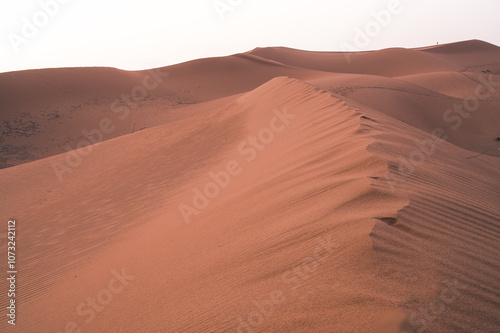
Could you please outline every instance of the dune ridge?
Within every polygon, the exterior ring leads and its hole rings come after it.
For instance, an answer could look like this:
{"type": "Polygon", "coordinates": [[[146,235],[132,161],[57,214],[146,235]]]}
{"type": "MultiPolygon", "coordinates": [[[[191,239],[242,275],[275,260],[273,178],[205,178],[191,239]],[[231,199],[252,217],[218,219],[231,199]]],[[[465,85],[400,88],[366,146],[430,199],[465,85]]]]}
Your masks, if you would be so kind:
{"type": "MultiPolygon", "coordinates": [[[[0,74],[0,107],[2,111],[2,156],[0,174],[2,218],[18,220],[19,262],[19,332],[65,332],[75,325],[84,332],[306,332],[500,332],[499,316],[500,199],[499,47],[479,41],[466,42],[415,49],[392,49],[355,54],[347,65],[346,54],[267,48],[227,57],[202,59],[160,69],[164,80],[134,107],[114,113],[112,103],[142,86],[150,71],[129,72],[106,68],[51,69],[0,74]],[[82,130],[116,127],[102,136],[102,141],[67,153],[65,146],[75,147],[83,138],[82,130]],[[470,112],[465,106],[480,92],[484,96],[470,112]],[[408,56],[415,66],[403,66],[397,59],[408,56]],[[54,165],[69,167],[62,175],[55,172],[54,165]]],[[[6,237],[0,237],[0,246],[7,251],[6,237]]],[[[8,290],[6,279],[0,286],[8,290]]]]}
{"type": "MultiPolygon", "coordinates": [[[[26,263],[23,284],[46,287],[31,291],[29,300],[23,299],[30,319],[25,326],[27,330],[41,327],[45,330],[61,329],[65,322],[41,320],[48,315],[44,300],[47,294],[65,292],[66,301],[51,309],[65,318],[75,317],[74,310],[92,286],[102,284],[108,263],[116,262],[127,269],[127,274],[138,275],[145,269],[139,258],[150,258],[146,265],[157,273],[140,277],[142,288],[129,288],[119,304],[112,303],[109,308],[119,307],[144,318],[143,322],[123,318],[120,313],[110,309],[105,318],[90,323],[85,329],[107,331],[122,327],[143,331],[216,330],[237,331],[239,318],[247,318],[253,307],[252,301],[265,298],[274,290],[281,290],[285,299],[275,316],[267,317],[258,330],[292,330],[302,326],[321,331],[325,326],[340,330],[347,325],[354,328],[373,327],[373,318],[393,308],[397,301],[379,295],[370,276],[375,269],[369,236],[376,218],[392,218],[407,203],[406,199],[382,192],[372,187],[370,177],[383,176],[389,168],[384,161],[367,152],[373,133],[361,123],[362,114],[325,92],[297,80],[283,77],[275,79],[212,113],[212,123],[176,124],[177,131],[188,134],[183,128],[206,127],[208,152],[220,151],[220,157],[195,173],[199,176],[185,178],[173,195],[160,194],[162,205],[150,216],[151,222],[140,222],[129,208],[125,213],[132,216],[131,230],[120,226],[116,241],[103,243],[89,252],[89,244],[67,241],[71,234],[54,234],[54,228],[75,229],[75,237],[80,238],[81,229],[71,216],[85,218],[85,207],[102,207],[104,197],[113,197],[115,205],[126,207],[127,198],[119,199],[120,188],[95,187],[79,180],[89,171],[99,179],[108,177],[121,178],[125,176],[112,169],[99,171],[76,170],[70,189],[76,195],[88,187],[93,188],[92,196],[81,206],[70,201],[70,193],[45,205],[29,207],[19,220],[52,219],[61,222],[46,225],[40,230],[24,230],[24,257],[31,259],[26,263]],[[193,197],[192,188],[202,188],[210,179],[207,175],[210,170],[223,170],[227,162],[234,159],[241,162],[242,172],[188,225],[175,207],[193,197]],[[284,106],[292,119],[251,162],[236,151],[247,135],[258,135],[284,106]],[[283,278],[283,274],[303,265],[314,254],[319,240],[333,245],[312,264],[319,267],[311,272],[305,269],[306,279],[283,278]],[[137,308],[135,304],[143,298],[146,287],[169,297],[137,308]],[[43,234],[52,234],[53,243],[48,251],[39,251],[43,234]],[[226,125],[226,118],[244,120],[244,129],[226,125]],[[47,206],[71,208],[71,214],[60,212],[58,216],[47,206]],[[362,312],[367,318],[359,321],[359,300],[368,301],[362,312]],[[38,272],[43,266],[49,274],[41,277],[28,272],[38,272]],[[161,312],[165,322],[154,321],[152,315],[161,312]],[[166,279],[160,288],[155,282],[158,275],[166,279]],[[74,283],[76,277],[84,277],[84,285],[74,283]],[[148,239],[147,245],[137,245],[137,239],[148,239]],[[233,298],[230,287],[237,289],[240,296],[233,298]],[[41,239],[36,241],[28,239],[30,234],[41,239]],[[229,142],[220,148],[215,142],[225,142],[229,142]],[[60,244],[65,250],[55,251],[60,244]]],[[[140,160],[141,165],[152,165],[139,156],[118,162],[130,153],[113,153],[115,145],[130,147],[125,141],[146,142],[150,134],[160,151],[177,144],[174,140],[151,134],[149,130],[102,143],[89,158],[101,159],[106,155],[127,170],[140,160]]],[[[11,173],[12,184],[30,168],[44,170],[51,159],[47,159],[1,171],[11,173]]],[[[84,224],[86,231],[92,233],[91,224],[100,229],[124,218],[100,213],[84,224]]],[[[164,167],[148,170],[148,177],[159,179],[173,170],[170,165],[157,161],[164,167]]],[[[149,202],[148,196],[143,192],[135,194],[134,201],[149,202]]],[[[132,189],[135,181],[145,181],[136,173],[126,185],[132,189]]],[[[184,163],[201,163],[199,155],[194,155],[184,163]]],[[[197,137],[190,137],[188,146],[199,147],[197,137]]],[[[192,135],[203,135],[199,128],[191,131],[192,135]]],[[[157,132],[164,132],[172,125],[166,124],[157,132]]]]}
{"type": "MultiPolygon", "coordinates": [[[[359,78],[360,74],[369,82],[377,78],[386,84],[390,78],[396,79],[390,86],[401,86],[399,78],[417,85],[420,90],[432,90],[449,96],[463,98],[465,93],[476,88],[466,83],[436,77],[443,72],[462,72],[474,80],[480,73],[499,74],[500,68],[496,62],[500,57],[500,48],[482,41],[466,41],[455,47],[451,44],[428,49],[391,49],[353,54],[349,63],[344,53],[303,51],[286,48],[258,48],[249,52],[226,57],[201,59],[171,66],[144,71],[124,71],[113,68],[62,68],[0,73],[0,137],[2,155],[0,167],[4,168],[63,153],[88,140],[84,130],[88,132],[99,128],[99,122],[105,118],[113,120],[114,129],[102,138],[106,140],[185,118],[226,103],[234,96],[254,89],[277,76],[291,76],[312,83],[321,80],[336,82],[337,88],[345,90],[351,78],[359,78]],[[399,62],[402,57],[412,62],[412,67],[399,62]],[[338,79],[343,75],[346,82],[338,79]]],[[[328,90],[332,87],[320,84],[320,88],[328,90]]],[[[483,147],[471,146],[467,149],[479,150],[483,147]]],[[[382,109],[392,109],[387,107],[368,105],[382,109]]]]}
{"type": "Polygon", "coordinates": [[[374,180],[375,186],[394,194],[408,197],[410,203],[400,211],[393,225],[377,222],[371,234],[374,250],[379,256],[388,284],[396,283],[400,287],[405,286],[405,294],[408,300],[399,305],[409,315],[404,326],[408,332],[422,330],[432,332],[463,331],[492,332],[498,331],[499,297],[497,276],[500,269],[498,258],[500,251],[500,230],[498,224],[500,213],[498,202],[500,191],[498,158],[484,155],[472,158],[470,152],[397,121],[367,108],[364,112],[377,121],[371,126],[382,133],[375,136],[375,140],[369,147],[369,151],[388,162],[390,172],[385,179],[374,180]],[[409,156],[416,152],[422,153],[425,160],[421,163],[411,164],[409,156]],[[424,143],[426,147],[418,146],[416,142],[424,143]]]}

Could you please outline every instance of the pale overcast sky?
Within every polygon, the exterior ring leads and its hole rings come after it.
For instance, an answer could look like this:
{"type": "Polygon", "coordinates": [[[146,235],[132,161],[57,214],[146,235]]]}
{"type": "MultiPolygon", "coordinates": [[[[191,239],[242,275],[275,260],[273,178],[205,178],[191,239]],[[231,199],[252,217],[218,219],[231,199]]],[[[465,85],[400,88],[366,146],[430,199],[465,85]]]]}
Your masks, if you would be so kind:
{"type": "Polygon", "coordinates": [[[1,31],[0,54],[0,72],[38,68],[92,66],[108,66],[132,70],[164,66],[204,57],[228,55],[266,46],[285,46],[309,50],[339,51],[347,44],[352,49],[366,50],[393,47],[416,47],[472,39],[481,39],[500,46],[500,0],[439,0],[207,0],[30,0],[14,1],[0,0],[0,23],[1,31]],[[382,15],[377,24],[372,12],[388,11],[389,16],[382,15]],[[372,33],[367,39],[355,35],[367,29],[372,33]]]}

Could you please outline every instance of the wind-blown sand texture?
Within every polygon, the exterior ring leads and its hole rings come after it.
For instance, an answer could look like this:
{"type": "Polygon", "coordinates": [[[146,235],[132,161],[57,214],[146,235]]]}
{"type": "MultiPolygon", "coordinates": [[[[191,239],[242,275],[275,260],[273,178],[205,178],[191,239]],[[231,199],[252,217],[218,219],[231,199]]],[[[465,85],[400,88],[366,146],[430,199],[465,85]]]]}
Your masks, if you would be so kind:
{"type": "MultiPolygon", "coordinates": [[[[18,277],[16,332],[253,332],[500,332],[500,47],[476,40],[418,49],[391,49],[347,55],[342,53],[300,51],[286,48],[263,48],[227,57],[202,59],[149,71],[132,72],[109,68],[73,68],[34,70],[0,74],[1,160],[0,180],[2,221],[16,218],[18,277]],[[82,131],[95,134],[96,144],[69,152],[87,139],[82,131]],[[123,98],[146,91],[139,101],[123,98]]],[[[7,239],[3,229],[0,233],[1,252],[7,253],[7,239]]],[[[11,328],[4,318],[0,324],[1,333],[11,328]]],[[[7,293],[1,292],[1,304],[7,304],[7,293]]],[[[9,290],[5,279],[0,290],[9,290]]]]}

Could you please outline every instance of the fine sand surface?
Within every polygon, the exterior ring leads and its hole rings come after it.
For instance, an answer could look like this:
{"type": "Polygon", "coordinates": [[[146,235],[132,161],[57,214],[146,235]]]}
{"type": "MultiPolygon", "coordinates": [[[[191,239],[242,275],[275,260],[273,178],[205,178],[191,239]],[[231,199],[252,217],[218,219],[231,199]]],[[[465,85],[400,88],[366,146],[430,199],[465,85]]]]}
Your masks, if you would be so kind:
{"type": "MultiPolygon", "coordinates": [[[[477,40],[418,49],[392,49],[354,54],[303,51],[284,48],[258,48],[250,52],[222,58],[203,59],[149,71],[128,72],[109,68],[48,69],[0,74],[1,160],[0,180],[2,221],[16,219],[17,286],[15,330],[2,319],[0,332],[500,332],[500,51],[496,46],[477,40]],[[83,132],[92,133],[96,143],[87,147],[83,132]]],[[[1,250],[7,254],[6,228],[0,232],[1,250]]],[[[7,292],[0,293],[1,304],[7,304],[7,292]]],[[[0,287],[8,291],[6,279],[0,287]]]]}

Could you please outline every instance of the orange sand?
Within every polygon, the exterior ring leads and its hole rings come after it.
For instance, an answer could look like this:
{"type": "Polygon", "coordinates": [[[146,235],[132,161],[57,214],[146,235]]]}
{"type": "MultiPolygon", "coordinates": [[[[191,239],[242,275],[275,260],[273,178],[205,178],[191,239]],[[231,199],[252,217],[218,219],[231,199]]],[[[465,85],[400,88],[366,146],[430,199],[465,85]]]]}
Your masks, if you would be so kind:
{"type": "MultiPolygon", "coordinates": [[[[500,48],[477,40],[419,49],[392,49],[354,54],[348,64],[343,53],[311,52],[282,48],[266,48],[228,57],[199,60],[159,69],[157,85],[126,111],[113,102],[144,87],[148,71],[130,72],[107,68],[48,69],[0,74],[0,101],[2,129],[2,168],[0,176],[2,222],[16,218],[18,277],[16,332],[163,332],[500,332],[500,179],[500,113],[500,48]],[[67,153],[85,139],[83,131],[101,130],[102,142],[67,153]],[[65,166],[77,155],[80,159],[58,178],[53,165],[65,166]],[[472,111],[466,109],[478,92],[485,96],[472,111]]],[[[1,253],[7,253],[7,240],[0,230],[1,253]]],[[[13,330],[4,318],[0,323],[0,332],[13,330]]],[[[7,294],[0,292],[1,304],[7,304],[7,294]]],[[[9,290],[5,279],[0,290],[9,290]]]]}

